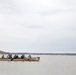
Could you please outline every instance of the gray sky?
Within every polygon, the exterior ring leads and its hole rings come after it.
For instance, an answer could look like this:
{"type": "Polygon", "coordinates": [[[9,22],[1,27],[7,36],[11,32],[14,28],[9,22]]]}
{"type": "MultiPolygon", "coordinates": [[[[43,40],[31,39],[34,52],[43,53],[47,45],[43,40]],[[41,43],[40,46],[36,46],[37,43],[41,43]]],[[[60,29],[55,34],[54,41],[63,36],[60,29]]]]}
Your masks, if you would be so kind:
{"type": "Polygon", "coordinates": [[[16,52],[76,52],[76,0],[0,0],[0,49],[5,51],[16,52]]]}

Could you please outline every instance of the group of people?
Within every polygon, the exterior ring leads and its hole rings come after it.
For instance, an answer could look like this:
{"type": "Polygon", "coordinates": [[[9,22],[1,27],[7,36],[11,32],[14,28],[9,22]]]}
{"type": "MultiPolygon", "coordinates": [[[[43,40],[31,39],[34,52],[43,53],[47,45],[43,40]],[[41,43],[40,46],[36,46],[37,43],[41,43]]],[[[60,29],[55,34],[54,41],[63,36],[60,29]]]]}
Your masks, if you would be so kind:
{"type": "MultiPolygon", "coordinates": [[[[15,59],[19,58],[23,59],[26,58],[24,54],[20,55],[22,56],[20,58],[16,53],[13,58],[12,55],[13,54],[8,54],[7,57],[9,59],[15,59]]],[[[29,55],[28,58],[31,58],[31,55],[29,55]]],[[[4,58],[4,55],[2,55],[2,58],[4,58]]]]}

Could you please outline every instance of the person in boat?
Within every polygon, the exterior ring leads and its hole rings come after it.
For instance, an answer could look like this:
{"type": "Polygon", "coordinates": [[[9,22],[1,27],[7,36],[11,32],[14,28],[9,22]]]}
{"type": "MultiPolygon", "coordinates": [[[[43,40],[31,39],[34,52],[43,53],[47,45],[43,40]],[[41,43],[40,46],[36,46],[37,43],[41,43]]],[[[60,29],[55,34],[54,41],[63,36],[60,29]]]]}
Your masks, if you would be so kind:
{"type": "Polygon", "coordinates": [[[15,54],[14,59],[20,58],[18,56],[18,55],[15,54]]]}
{"type": "Polygon", "coordinates": [[[29,54],[28,58],[31,58],[31,55],[29,54]]]}
{"type": "Polygon", "coordinates": [[[16,59],[16,53],[14,56],[14,59],[16,59]]]}
{"type": "Polygon", "coordinates": [[[16,57],[17,58],[19,58],[17,54],[16,57]]]}
{"type": "Polygon", "coordinates": [[[12,59],[12,54],[8,54],[7,57],[8,59],[12,59]]]}
{"type": "Polygon", "coordinates": [[[24,59],[25,57],[24,53],[23,55],[22,53],[21,59],[24,59]]]}
{"type": "Polygon", "coordinates": [[[4,58],[4,55],[2,55],[2,58],[4,58]]]}

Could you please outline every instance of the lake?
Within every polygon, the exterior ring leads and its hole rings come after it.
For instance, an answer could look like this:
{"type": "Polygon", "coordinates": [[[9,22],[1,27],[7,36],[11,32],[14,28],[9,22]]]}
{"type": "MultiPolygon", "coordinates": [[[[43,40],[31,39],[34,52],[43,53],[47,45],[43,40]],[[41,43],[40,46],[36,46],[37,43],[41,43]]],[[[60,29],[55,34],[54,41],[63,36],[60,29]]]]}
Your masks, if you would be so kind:
{"type": "Polygon", "coordinates": [[[14,61],[16,62],[12,61],[0,61],[0,75],[76,75],[76,56],[64,55],[31,55],[34,57],[39,56],[40,57],[40,61],[39,62],[35,62],[23,61],[14,61]]]}

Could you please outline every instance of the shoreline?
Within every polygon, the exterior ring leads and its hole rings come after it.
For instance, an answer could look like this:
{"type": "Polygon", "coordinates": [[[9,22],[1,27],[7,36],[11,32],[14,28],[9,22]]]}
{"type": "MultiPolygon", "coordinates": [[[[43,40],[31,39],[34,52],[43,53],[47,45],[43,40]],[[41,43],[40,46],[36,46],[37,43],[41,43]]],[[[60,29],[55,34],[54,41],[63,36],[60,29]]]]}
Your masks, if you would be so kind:
{"type": "Polygon", "coordinates": [[[29,55],[27,54],[36,55],[71,55],[75,56],[76,54],[76,53],[0,53],[1,54],[16,54],[21,55],[19,54],[24,54],[29,55]]]}

